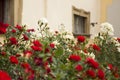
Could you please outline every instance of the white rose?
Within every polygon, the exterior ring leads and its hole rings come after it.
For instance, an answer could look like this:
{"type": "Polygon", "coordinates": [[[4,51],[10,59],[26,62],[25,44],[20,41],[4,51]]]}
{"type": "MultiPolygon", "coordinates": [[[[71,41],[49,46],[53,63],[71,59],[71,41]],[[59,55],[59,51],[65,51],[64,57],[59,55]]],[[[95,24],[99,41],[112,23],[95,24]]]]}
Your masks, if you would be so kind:
{"type": "Polygon", "coordinates": [[[44,26],[48,24],[48,22],[46,18],[41,18],[38,22],[38,24],[41,26],[39,27],[44,26]]]}
{"type": "Polygon", "coordinates": [[[56,41],[53,41],[53,44],[58,45],[61,43],[58,43],[57,39],[56,41]]]}
{"type": "Polygon", "coordinates": [[[104,23],[102,23],[101,26],[101,32],[104,33],[108,33],[110,35],[114,35],[114,31],[113,27],[110,23],[106,22],[104,23]]]}

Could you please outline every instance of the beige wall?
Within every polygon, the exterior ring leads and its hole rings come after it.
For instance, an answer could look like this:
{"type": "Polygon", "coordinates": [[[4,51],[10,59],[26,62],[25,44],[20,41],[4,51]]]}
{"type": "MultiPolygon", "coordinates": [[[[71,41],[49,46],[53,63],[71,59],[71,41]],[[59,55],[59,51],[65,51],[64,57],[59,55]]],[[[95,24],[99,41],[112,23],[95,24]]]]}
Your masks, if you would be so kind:
{"type": "Polygon", "coordinates": [[[111,23],[113,26],[115,31],[115,35],[116,37],[120,37],[120,8],[119,10],[120,6],[120,0],[113,0],[113,3],[112,4],[108,6],[107,11],[107,21],[111,23]]]}
{"type": "MultiPolygon", "coordinates": [[[[37,24],[37,21],[42,17],[46,17],[48,20],[49,24],[52,28],[52,29],[56,30],[58,29],[58,25],[63,24],[64,24],[69,31],[72,31],[72,6],[75,6],[76,8],[83,9],[87,11],[90,11],[91,13],[91,22],[98,22],[99,24],[100,20],[100,0],[23,0],[23,9],[22,20],[22,24],[28,24],[32,27],[35,27],[35,24],[37,24]],[[46,6],[45,4],[46,2],[46,6]]],[[[99,28],[100,27],[91,27],[91,34],[94,34],[98,32],[99,28]]]]}
{"type": "Polygon", "coordinates": [[[36,28],[37,24],[37,23],[40,18],[45,16],[44,9],[45,11],[44,6],[44,1],[46,0],[23,0],[23,7],[22,20],[22,24],[25,24],[31,27],[32,28],[36,28]]]}

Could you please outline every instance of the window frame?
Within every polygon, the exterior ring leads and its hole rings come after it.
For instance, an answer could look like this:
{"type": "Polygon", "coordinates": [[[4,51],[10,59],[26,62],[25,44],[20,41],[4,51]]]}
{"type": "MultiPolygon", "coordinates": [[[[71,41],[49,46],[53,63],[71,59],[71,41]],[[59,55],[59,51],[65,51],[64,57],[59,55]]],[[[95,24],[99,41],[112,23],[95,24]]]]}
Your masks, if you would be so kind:
{"type": "Polygon", "coordinates": [[[84,11],[86,10],[75,8],[77,7],[72,6],[72,24],[73,28],[72,26],[73,34],[75,37],[79,35],[81,35],[85,36],[90,37],[90,12],[84,11]],[[78,34],[74,32],[75,30],[75,24],[74,15],[76,15],[80,16],[85,17],[85,33],[82,33],[78,34]]]}
{"type": "Polygon", "coordinates": [[[21,24],[22,18],[22,12],[23,0],[5,0],[4,3],[6,6],[6,8],[2,7],[4,8],[4,11],[2,11],[2,16],[3,14],[2,18],[3,16],[2,21],[5,23],[7,23],[14,26],[14,25],[19,24],[21,24]]]}

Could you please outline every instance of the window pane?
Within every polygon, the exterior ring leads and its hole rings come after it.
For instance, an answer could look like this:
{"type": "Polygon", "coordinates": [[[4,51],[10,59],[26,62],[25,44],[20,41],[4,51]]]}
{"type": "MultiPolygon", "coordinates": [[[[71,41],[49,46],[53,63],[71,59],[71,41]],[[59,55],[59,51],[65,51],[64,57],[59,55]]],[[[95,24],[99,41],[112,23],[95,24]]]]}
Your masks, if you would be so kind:
{"type": "Polygon", "coordinates": [[[80,16],[76,15],[74,15],[74,19],[75,23],[74,21],[75,30],[74,28],[75,31],[74,32],[78,34],[83,33],[85,33],[85,17],[80,16]]]}

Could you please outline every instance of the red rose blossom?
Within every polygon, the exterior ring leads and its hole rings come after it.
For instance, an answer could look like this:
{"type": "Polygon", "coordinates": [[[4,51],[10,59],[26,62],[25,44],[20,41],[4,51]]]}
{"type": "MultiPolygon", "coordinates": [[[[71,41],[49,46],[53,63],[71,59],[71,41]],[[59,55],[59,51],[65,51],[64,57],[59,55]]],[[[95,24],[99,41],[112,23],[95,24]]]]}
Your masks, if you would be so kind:
{"type": "Polygon", "coordinates": [[[27,29],[27,32],[34,32],[36,30],[32,29],[27,29]]]}
{"type": "Polygon", "coordinates": [[[29,75],[27,80],[34,80],[35,76],[34,74],[31,74],[29,75]]]}
{"type": "Polygon", "coordinates": [[[37,46],[31,46],[32,49],[36,51],[42,51],[42,48],[37,46]]]}
{"type": "Polygon", "coordinates": [[[88,53],[87,49],[82,50],[85,51],[83,52],[87,54],[88,53]]]}
{"type": "Polygon", "coordinates": [[[91,66],[96,69],[97,68],[99,67],[98,61],[97,63],[94,59],[90,58],[87,58],[87,63],[91,66]]]}
{"type": "Polygon", "coordinates": [[[119,74],[118,73],[114,73],[114,77],[117,78],[119,78],[119,74]]]}
{"type": "Polygon", "coordinates": [[[33,43],[35,46],[40,47],[43,45],[38,41],[40,40],[34,40],[33,43]]]}
{"type": "Polygon", "coordinates": [[[105,76],[104,72],[100,69],[98,71],[98,76],[100,79],[104,79],[105,77],[105,76]]]}
{"type": "Polygon", "coordinates": [[[52,55],[51,57],[50,57],[46,60],[50,63],[54,62],[53,61],[52,55]]]}
{"type": "Polygon", "coordinates": [[[17,60],[16,56],[10,56],[10,62],[14,64],[18,64],[18,58],[17,60]]]}
{"type": "Polygon", "coordinates": [[[24,62],[20,65],[25,69],[30,69],[31,67],[28,63],[24,62]]]}
{"type": "Polygon", "coordinates": [[[11,44],[15,44],[15,46],[18,42],[16,38],[14,37],[12,37],[9,39],[11,44]]]}
{"type": "Polygon", "coordinates": [[[4,71],[0,70],[0,80],[12,80],[8,73],[4,71]]]}
{"type": "Polygon", "coordinates": [[[48,67],[45,68],[47,73],[50,73],[51,71],[50,67],[46,66],[48,67]]]}
{"type": "Polygon", "coordinates": [[[10,24],[5,24],[0,22],[0,34],[5,34],[6,32],[6,30],[9,25],[10,24]]]}
{"type": "Polygon", "coordinates": [[[6,52],[2,51],[1,53],[3,56],[6,55],[6,52]]]}
{"type": "Polygon", "coordinates": [[[69,60],[78,62],[79,60],[80,62],[81,58],[80,56],[75,54],[71,54],[69,57],[69,60]]]}
{"type": "Polygon", "coordinates": [[[120,44],[120,38],[117,38],[117,39],[120,44]]]}
{"type": "Polygon", "coordinates": [[[44,67],[47,67],[49,63],[48,62],[47,60],[45,63],[44,61],[44,67]]]}
{"type": "Polygon", "coordinates": [[[100,47],[95,44],[92,45],[92,46],[94,50],[100,51],[100,47]]]}
{"type": "Polygon", "coordinates": [[[16,27],[18,30],[22,30],[22,27],[20,25],[16,25],[15,29],[16,27]]]}
{"type": "Polygon", "coordinates": [[[24,69],[25,73],[33,73],[33,71],[31,67],[27,62],[23,62],[21,65],[24,69]]]}
{"type": "Polygon", "coordinates": [[[108,68],[111,70],[113,70],[113,65],[112,64],[108,64],[108,68]]]}
{"type": "Polygon", "coordinates": [[[24,41],[25,40],[29,40],[29,37],[27,35],[23,34],[24,41]]]}
{"type": "Polygon", "coordinates": [[[53,48],[55,47],[55,44],[51,43],[50,42],[50,47],[53,48]]]}
{"type": "Polygon", "coordinates": [[[50,51],[49,47],[48,49],[47,47],[45,50],[45,53],[49,53],[50,51]]]}
{"type": "Polygon", "coordinates": [[[35,57],[34,60],[35,65],[39,66],[43,64],[43,59],[39,57],[35,57]]]}
{"type": "Polygon", "coordinates": [[[4,28],[0,27],[0,34],[5,34],[6,32],[6,28],[4,28]]]}
{"type": "Polygon", "coordinates": [[[94,71],[95,70],[90,69],[86,71],[86,74],[91,77],[94,78],[96,77],[96,75],[94,71]]]}
{"type": "Polygon", "coordinates": [[[12,29],[12,33],[16,33],[16,30],[14,29],[12,29]]]}
{"type": "Polygon", "coordinates": [[[83,68],[79,63],[75,68],[79,73],[83,68]]]}
{"type": "Polygon", "coordinates": [[[77,39],[79,42],[84,42],[85,41],[85,37],[83,36],[78,36],[77,39]]]}

